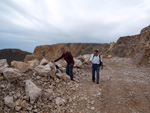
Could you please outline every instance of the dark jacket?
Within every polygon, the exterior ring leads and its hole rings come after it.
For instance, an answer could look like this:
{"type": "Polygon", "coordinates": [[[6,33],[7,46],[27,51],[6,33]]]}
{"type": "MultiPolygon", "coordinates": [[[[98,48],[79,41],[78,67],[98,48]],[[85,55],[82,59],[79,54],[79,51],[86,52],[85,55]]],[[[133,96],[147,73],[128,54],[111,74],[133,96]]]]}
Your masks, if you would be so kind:
{"type": "Polygon", "coordinates": [[[66,52],[66,54],[61,54],[63,55],[54,61],[55,62],[56,62],[61,59],[64,58],[64,59],[67,63],[69,65],[74,65],[74,62],[72,54],[70,52],[66,52]]]}

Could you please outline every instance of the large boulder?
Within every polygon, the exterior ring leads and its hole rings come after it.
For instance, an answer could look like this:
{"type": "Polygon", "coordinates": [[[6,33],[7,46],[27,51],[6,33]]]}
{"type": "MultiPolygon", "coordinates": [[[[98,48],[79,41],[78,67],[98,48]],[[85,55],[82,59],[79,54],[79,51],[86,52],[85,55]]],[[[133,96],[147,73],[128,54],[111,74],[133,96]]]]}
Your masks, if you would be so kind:
{"type": "Polygon", "coordinates": [[[43,58],[40,63],[40,65],[47,65],[49,62],[47,59],[43,58]]]}
{"type": "Polygon", "coordinates": [[[60,64],[61,64],[62,67],[66,67],[67,64],[65,60],[60,60],[56,62],[60,64]]]}
{"type": "Polygon", "coordinates": [[[22,76],[22,73],[17,69],[11,68],[7,68],[5,69],[4,69],[3,73],[5,78],[10,82],[12,82],[18,79],[20,79],[18,78],[22,76]]]}
{"type": "Polygon", "coordinates": [[[85,58],[84,57],[80,55],[81,56],[77,57],[78,60],[82,60],[80,61],[83,62],[85,61],[85,58]]]}
{"type": "Polygon", "coordinates": [[[35,85],[31,80],[27,80],[25,84],[25,92],[27,97],[30,98],[30,103],[33,104],[34,104],[35,100],[42,95],[42,90],[35,85]]]}
{"type": "Polygon", "coordinates": [[[52,75],[50,66],[49,65],[48,63],[47,65],[43,66],[45,65],[38,65],[38,66],[34,68],[34,70],[38,75],[45,76],[51,76],[52,75]]]}
{"type": "Polygon", "coordinates": [[[30,67],[29,64],[25,63],[26,62],[16,61],[12,61],[11,64],[11,66],[15,68],[20,70],[20,71],[24,73],[25,72],[29,71],[30,67]]]}
{"type": "Polygon", "coordinates": [[[87,65],[88,64],[92,55],[90,54],[85,54],[84,56],[83,54],[83,58],[86,60],[84,61],[87,65]]]}
{"type": "Polygon", "coordinates": [[[83,64],[81,61],[82,60],[74,59],[75,62],[74,67],[82,68],[83,64]]]}
{"type": "Polygon", "coordinates": [[[29,66],[30,64],[30,69],[32,69],[39,65],[39,61],[37,60],[30,60],[32,61],[28,61],[29,66]]]}
{"type": "Polygon", "coordinates": [[[49,65],[51,69],[51,75],[54,76],[55,75],[57,70],[55,64],[51,62],[49,62],[49,65]]]}
{"type": "Polygon", "coordinates": [[[8,64],[6,59],[1,59],[0,62],[0,73],[3,73],[4,69],[8,67],[8,64]]]}
{"type": "Polygon", "coordinates": [[[8,107],[13,108],[15,107],[15,102],[14,104],[13,97],[11,96],[7,96],[4,98],[4,102],[8,107]]]}

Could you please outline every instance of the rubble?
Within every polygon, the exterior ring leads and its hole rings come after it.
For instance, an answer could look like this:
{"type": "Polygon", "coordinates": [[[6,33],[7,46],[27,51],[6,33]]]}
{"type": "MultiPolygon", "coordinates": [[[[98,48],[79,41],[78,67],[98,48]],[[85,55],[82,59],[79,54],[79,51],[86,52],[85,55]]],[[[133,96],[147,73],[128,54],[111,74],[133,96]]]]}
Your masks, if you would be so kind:
{"type": "MultiPolygon", "coordinates": [[[[40,65],[38,60],[31,60],[33,61],[28,61],[28,63],[30,70],[26,72],[21,72],[20,70],[13,68],[6,68],[4,71],[4,76],[0,74],[1,80],[0,85],[0,89],[1,93],[0,98],[5,98],[5,101],[0,102],[1,107],[0,108],[0,112],[18,112],[23,113],[32,112],[30,113],[37,112],[62,112],[68,109],[67,106],[68,100],[68,95],[72,94],[78,87],[79,86],[77,82],[76,81],[72,82],[70,79],[70,75],[69,77],[65,72],[65,68],[61,66],[58,70],[53,62],[49,62],[45,65],[40,65]]],[[[77,68],[73,69],[76,70],[75,75],[75,79],[79,79],[79,72],[77,68]]]]}

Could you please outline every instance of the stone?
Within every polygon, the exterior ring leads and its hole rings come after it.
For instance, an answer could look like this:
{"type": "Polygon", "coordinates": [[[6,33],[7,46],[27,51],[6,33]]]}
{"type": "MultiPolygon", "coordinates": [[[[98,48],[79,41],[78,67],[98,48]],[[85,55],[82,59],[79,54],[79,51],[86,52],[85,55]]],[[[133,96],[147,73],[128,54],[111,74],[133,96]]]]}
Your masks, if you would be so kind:
{"type": "Polygon", "coordinates": [[[34,70],[38,75],[45,76],[51,76],[52,75],[50,66],[48,65],[50,64],[48,64],[44,66],[42,65],[38,65],[38,66],[34,68],[34,70]]]}
{"type": "Polygon", "coordinates": [[[21,110],[21,106],[16,106],[15,109],[16,111],[20,111],[21,110]]]}
{"type": "Polygon", "coordinates": [[[12,67],[18,69],[23,73],[27,72],[27,70],[28,72],[30,68],[29,64],[19,61],[12,61],[11,64],[12,67]]]}
{"type": "Polygon", "coordinates": [[[38,109],[34,109],[33,112],[36,113],[38,112],[38,109]]]}
{"type": "Polygon", "coordinates": [[[40,63],[40,65],[47,65],[49,62],[47,59],[43,58],[40,63]]]}
{"type": "Polygon", "coordinates": [[[62,72],[60,73],[65,73],[66,72],[66,68],[62,67],[58,69],[62,72]]]}
{"type": "Polygon", "coordinates": [[[48,97],[49,99],[52,94],[53,96],[53,92],[54,93],[52,89],[49,89],[45,90],[45,91],[43,95],[44,97],[48,99],[48,97]]]}
{"type": "Polygon", "coordinates": [[[55,101],[57,105],[64,105],[66,102],[66,100],[61,98],[62,97],[57,97],[55,101]]]}
{"type": "Polygon", "coordinates": [[[65,80],[65,81],[70,80],[69,74],[68,76],[66,73],[56,73],[57,78],[65,80]]]}
{"type": "Polygon", "coordinates": [[[112,58],[112,55],[108,55],[108,58],[112,58]]]}
{"type": "Polygon", "coordinates": [[[82,60],[74,59],[75,62],[74,67],[82,68],[83,63],[80,61],[82,60]]]}
{"type": "Polygon", "coordinates": [[[66,67],[67,65],[66,61],[64,60],[60,60],[56,62],[62,66],[62,67],[66,67]]]}
{"type": "Polygon", "coordinates": [[[0,62],[0,73],[3,73],[4,69],[8,67],[8,64],[6,59],[1,59],[0,62]]]}
{"type": "Polygon", "coordinates": [[[84,62],[87,64],[88,64],[90,59],[92,55],[90,54],[87,54],[83,55],[83,56],[85,60],[84,62]]]}
{"type": "Polygon", "coordinates": [[[4,99],[4,103],[11,108],[14,108],[15,106],[15,102],[14,104],[13,97],[11,96],[6,96],[4,99]]]}
{"type": "Polygon", "coordinates": [[[17,69],[11,68],[7,68],[3,70],[5,71],[3,73],[5,78],[10,82],[12,82],[19,79],[22,75],[22,73],[17,69]]]}
{"type": "Polygon", "coordinates": [[[80,55],[80,56],[76,58],[82,62],[82,64],[85,60],[85,58],[84,57],[80,55]]]}
{"type": "Polygon", "coordinates": [[[42,95],[42,90],[35,85],[31,80],[27,80],[25,84],[25,89],[26,97],[27,95],[30,99],[30,103],[33,104],[34,104],[35,100],[42,95]]]}
{"type": "Polygon", "coordinates": [[[0,75],[0,80],[3,80],[4,78],[4,77],[0,75]]]}
{"type": "Polygon", "coordinates": [[[30,67],[30,69],[32,69],[39,65],[39,61],[37,60],[30,60],[32,61],[28,61],[28,63],[30,67]]]}
{"type": "Polygon", "coordinates": [[[49,65],[51,69],[51,73],[53,77],[55,75],[57,70],[55,65],[53,64],[55,63],[49,62],[49,65]]]}
{"type": "Polygon", "coordinates": [[[22,102],[20,99],[19,99],[15,102],[16,106],[20,106],[22,102]]]}
{"type": "Polygon", "coordinates": [[[21,108],[24,110],[28,110],[26,109],[30,106],[29,105],[25,99],[21,104],[21,108]]]}
{"type": "Polygon", "coordinates": [[[89,109],[94,110],[95,110],[95,107],[92,107],[89,109]]]}
{"type": "Polygon", "coordinates": [[[95,102],[96,101],[93,101],[89,102],[93,105],[95,102]]]}

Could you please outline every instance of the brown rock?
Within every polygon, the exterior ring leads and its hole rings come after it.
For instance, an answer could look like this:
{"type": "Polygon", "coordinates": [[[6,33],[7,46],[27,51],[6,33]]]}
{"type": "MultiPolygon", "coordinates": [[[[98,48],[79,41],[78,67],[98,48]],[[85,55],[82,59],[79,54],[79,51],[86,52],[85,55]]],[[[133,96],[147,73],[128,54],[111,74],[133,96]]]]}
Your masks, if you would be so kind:
{"type": "Polygon", "coordinates": [[[29,64],[19,61],[12,61],[11,64],[11,66],[15,68],[20,70],[20,71],[24,73],[25,72],[27,72],[30,68],[29,64]]]}
{"type": "Polygon", "coordinates": [[[27,101],[24,100],[21,104],[21,108],[24,110],[28,110],[27,109],[29,105],[27,102],[27,101]]]}

